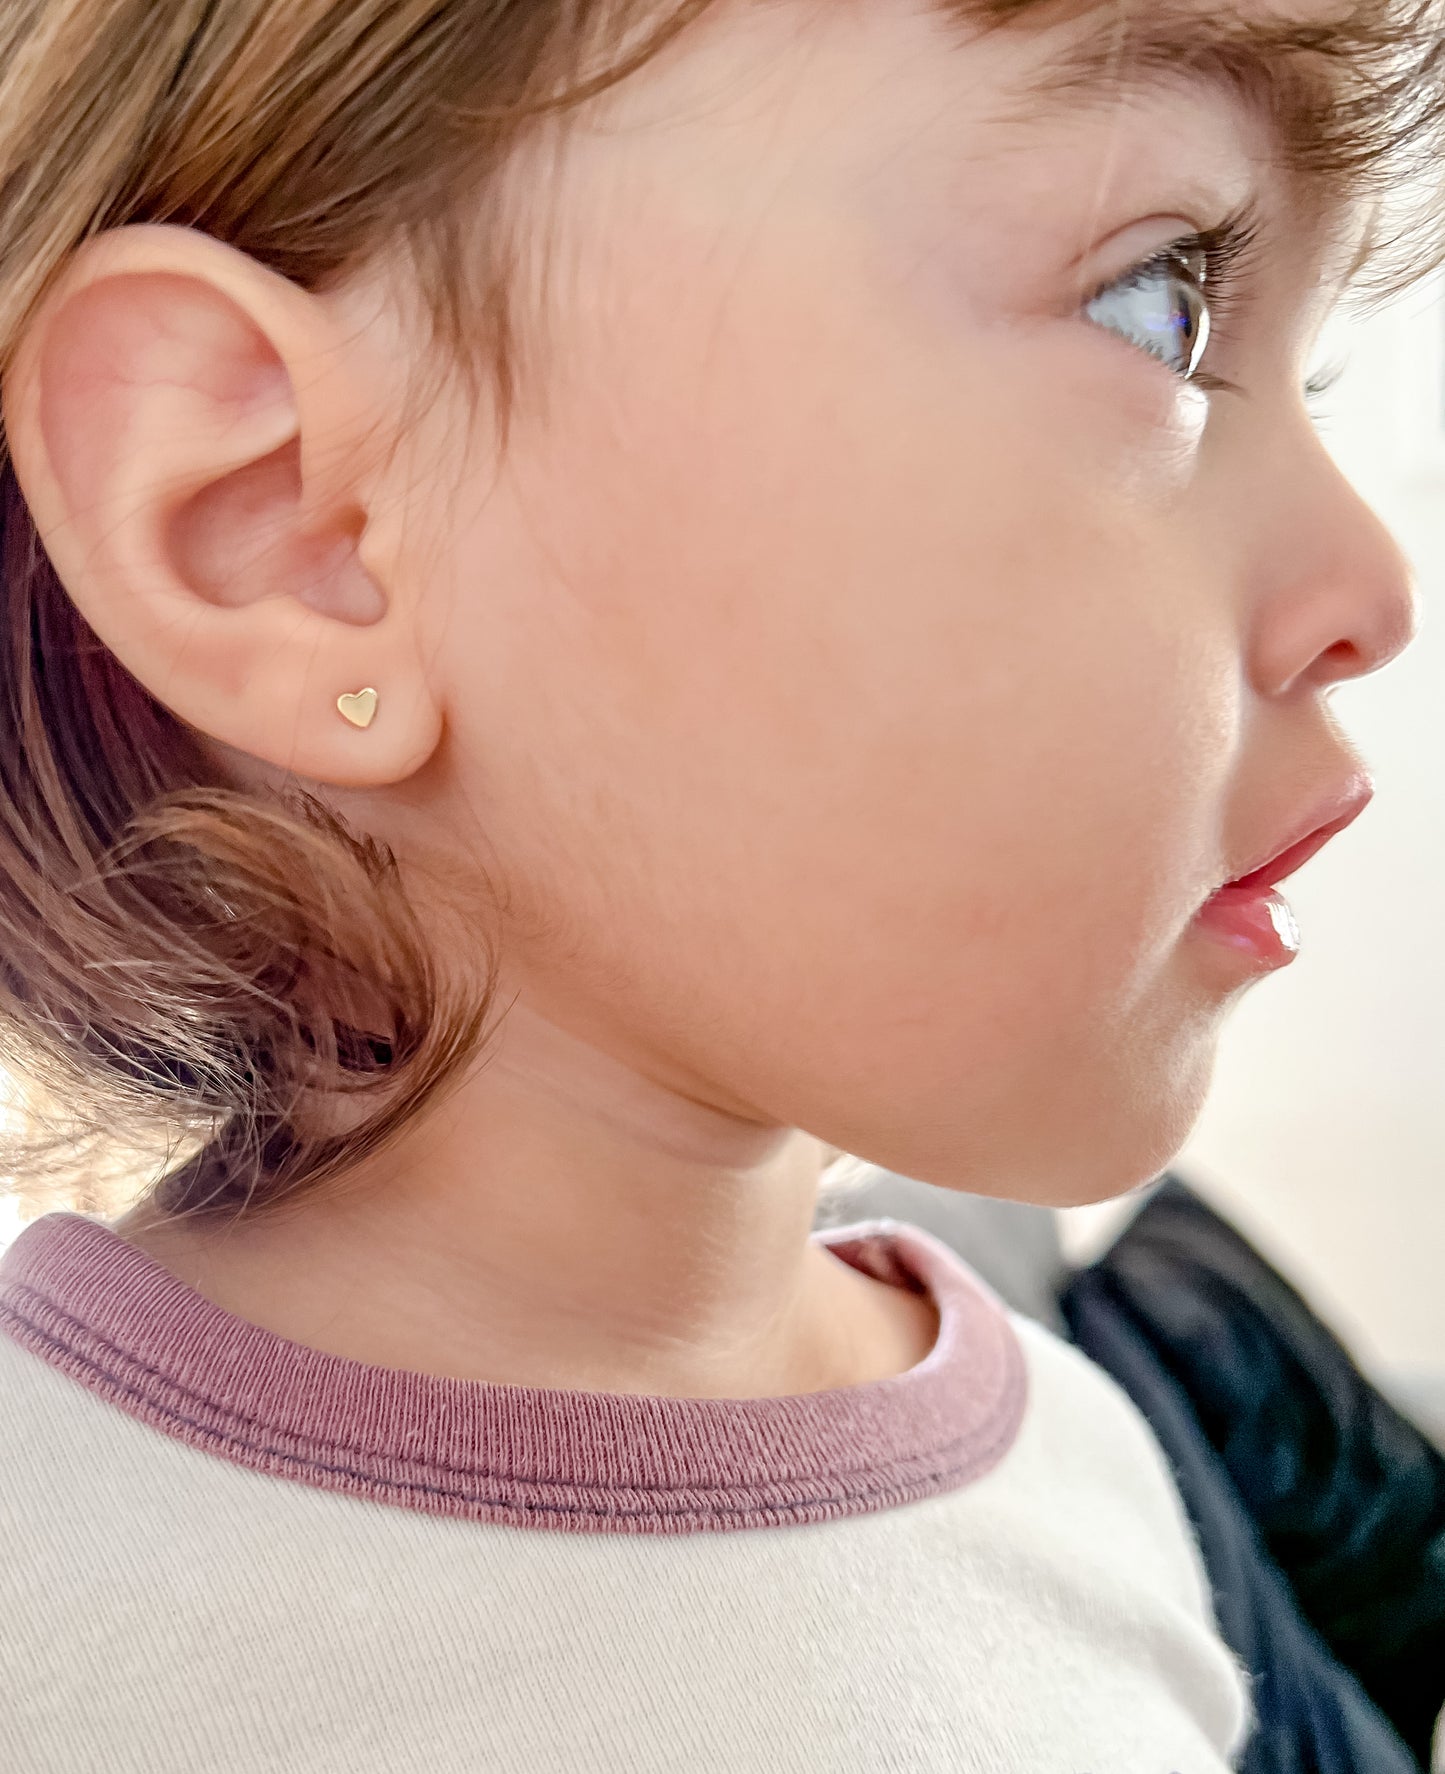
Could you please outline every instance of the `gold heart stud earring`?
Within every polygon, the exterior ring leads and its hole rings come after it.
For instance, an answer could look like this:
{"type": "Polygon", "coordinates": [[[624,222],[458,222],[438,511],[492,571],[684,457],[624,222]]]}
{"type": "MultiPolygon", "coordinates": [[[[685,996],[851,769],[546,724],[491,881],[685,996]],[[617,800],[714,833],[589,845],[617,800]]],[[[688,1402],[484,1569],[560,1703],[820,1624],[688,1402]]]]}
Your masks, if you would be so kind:
{"type": "Polygon", "coordinates": [[[354,726],[363,729],[369,726],[375,715],[378,702],[378,693],[373,687],[366,687],[354,692],[342,693],[337,700],[337,708],[344,719],[354,726]]]}

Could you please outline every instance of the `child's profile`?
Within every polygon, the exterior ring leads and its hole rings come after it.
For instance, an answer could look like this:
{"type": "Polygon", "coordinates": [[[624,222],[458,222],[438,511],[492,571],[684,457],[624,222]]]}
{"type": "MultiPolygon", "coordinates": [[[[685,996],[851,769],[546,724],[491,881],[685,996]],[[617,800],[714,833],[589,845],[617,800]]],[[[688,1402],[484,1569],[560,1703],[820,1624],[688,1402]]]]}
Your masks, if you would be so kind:
{"type": "Polygon", "coordinates": [[[825,1156],[843,1151],[944,1188],[1057,1205],[1102,1199],[1157,1176],[1199,1112],[1223,1018],[1300,944],[1280,882],[1365,809],[1370,778],[1328,707],[1331,689],[1396,657],[1416,621],[1407,566],[1315,435],[1307,392],[1322,319],[1356,282],[1408,282],[1442,237],[1427,177],[1445,99],[1439,7],[1414,0],[1193,3],[618,7],[453,0],[16,0],[0,23],[0,349],[5,447],[0,572],[0,1052],[52,1107],[31,1175],[101,1138],[163,1126],[185,1150],[120,1218],[47,1213],[0,1263],[0,1377],[15,1440],[0,1462],[0,1519],[30,1524],[0,1586],[1,1735],[25,1769],[842,1770],[1222,1770],[1241,1751],[1250,1707],[1163,1459],[1138,1413],[1080,1356],[1005,1310],[935,1239],[892,1221],[825,1238],[810,1230],[825,1156]]]}

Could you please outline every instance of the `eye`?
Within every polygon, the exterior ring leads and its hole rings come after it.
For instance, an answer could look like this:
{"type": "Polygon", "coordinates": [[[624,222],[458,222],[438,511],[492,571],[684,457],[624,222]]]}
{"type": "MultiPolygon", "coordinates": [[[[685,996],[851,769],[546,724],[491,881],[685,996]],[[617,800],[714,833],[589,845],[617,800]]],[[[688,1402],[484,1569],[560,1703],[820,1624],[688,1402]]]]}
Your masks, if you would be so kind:
{"type": "Polygon", "coordinates": [[[1199,368],[1210,337],[1210,308],[1204,292],[1208,255],[1200,241],[1170,245],[1136,265],[1098,292],[1085,306],[1083,312],[1094,323],[1114,333],[1161,362],[1183,380],[1192,380],[1199,368]]]}

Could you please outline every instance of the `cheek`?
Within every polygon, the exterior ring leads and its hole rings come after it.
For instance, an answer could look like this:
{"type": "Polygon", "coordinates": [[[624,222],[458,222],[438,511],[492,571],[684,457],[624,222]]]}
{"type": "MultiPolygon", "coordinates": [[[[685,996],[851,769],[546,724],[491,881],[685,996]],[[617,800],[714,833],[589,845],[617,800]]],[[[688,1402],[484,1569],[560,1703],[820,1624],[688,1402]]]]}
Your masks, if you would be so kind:
{"type": "Polygon", "coordinates": [[[575,400],[546,442],[520,439],[508,470],[513,568],[488,589],[471,753],[486,760],[486,816],[547,930],[565,929],[600,981],[628,980],[644,1015],[685,1027],[705,1003],[711,1069],[727,1067],[739,1093],[792,1091],[778,1113],[793,1120],[811,1085],[765,1030],[829,1074],[913,1103],[923,1125],[965,1074],[974,1105],[1069,1064],[1097,1090],[1099,1048],[1144,1014],[1206,872],[1238,676],[1218,600],[1176,542],[1179,484],[1098,426],[1090,449],[1057,378],[983,350],[941,378],[937,359],[884,341],[834,306],[800,312],[793,283],[735,307],[707,353],[659,313],[621,346],[617,376],[575,400]],[[648,361],[645,385],[622,366],[648,361]]]}
{"type": "MultiPolygon", "coordinates": [[[[529,684],[551,681],[585,724],[597,763],[661,832],[689,831],[699,858],[746,831],[772,854],[826,855],[834,844],[887,839],[897,858],[972,879],[975,895],[1050,882],[1087,892],[1093,878],[1150,870],[1151,832],[1189,783],[1209,789],[1205,760],[1219,752],[1220,701],[1233,699],[1218,612],[1184,573],[1168,507],[1138,498],[1149,464],[1117,450],[1112,461],[1058,441],[1080,430],[1055,399],[1018,412],[1019,375],[998,365],[948,404],[865,351],[822,348],[816,334],[765,336],[714,380],[650,375],[646,392],[572,427],[566,517],[550,532],[566,591],[545,613],[529,684]]],[[[539,486],[529,502],[558,506],[539,486]]]]}

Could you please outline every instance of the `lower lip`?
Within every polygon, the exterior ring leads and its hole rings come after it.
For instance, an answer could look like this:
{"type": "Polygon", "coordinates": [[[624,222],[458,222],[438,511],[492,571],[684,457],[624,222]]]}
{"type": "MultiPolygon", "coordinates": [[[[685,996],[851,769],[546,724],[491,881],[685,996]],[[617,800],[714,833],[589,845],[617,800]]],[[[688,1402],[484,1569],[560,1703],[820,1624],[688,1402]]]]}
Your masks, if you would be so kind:
{"type": "Polygon", "coordinates": [[[1276,890],[1262,887],[1226,886],[1210,898],[1197,914],[1195,921],[1207,934],[1246,957],[1264,972],[1286,966],[1295,959],[1300,947],[1300,932],[1289,902],[1276,890]]]}

